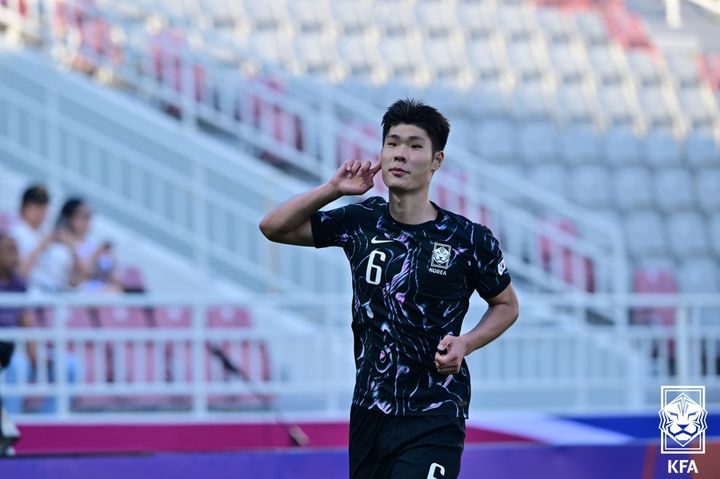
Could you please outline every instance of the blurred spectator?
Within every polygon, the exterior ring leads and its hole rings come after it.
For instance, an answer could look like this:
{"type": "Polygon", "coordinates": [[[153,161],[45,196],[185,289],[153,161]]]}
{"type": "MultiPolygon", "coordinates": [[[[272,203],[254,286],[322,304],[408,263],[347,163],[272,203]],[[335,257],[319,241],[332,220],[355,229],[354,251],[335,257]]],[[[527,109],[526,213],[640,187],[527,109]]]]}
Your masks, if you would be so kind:
{"type": "MultiPolygon", "coordinates": [[[[23,293],[27,290],[24,282],[17,272],[20,263],[19,256],[18,247],[15,239],[8,235],[0,233],[0,293],[23,293]]],[[[23,308],[9,307],[0,307],[0,328],[32,327],[32,322],[30,316],[27,310],[23,308]]],[[[36,345],[33,343],[28,343],[26,349],[26,363],[30,368],[35,369],[36,365],[36,345]]],[[[15,376],[14,371],[10,370],[8,374],[9,379],[15,376]]],[[[9,405],[7,409],[17,409],[9,405]]],[[[10,368],[14,364],[11,359],[10,368]]]]}
{"type": "Polygon", "coordinates": [[[69,246],[74,262],[66,282],[71,287],[76,287],[85,291],[111,291],[118,292],[122,290],[115,276],[115,269],[116,263],[113,253],[112,243],[108,240],[99,243],[87,237],[91,226],[92,211],[86,201],[76,196],[67,200],[61,210],[57,225],[57,235],[61,242],[69,246]]]}
{"type": "Polygon", "coordinates": [[[21,277],[28,279],[38,260],[53,241],[52,235],[44,234],[42,227],[46,219],[50,197],[44,185],[36,184],[27,188],[22,195],[19,220],[10,228],[10,235],[16,240],[20,256],[20,263],[18,272],[21,277]]]}

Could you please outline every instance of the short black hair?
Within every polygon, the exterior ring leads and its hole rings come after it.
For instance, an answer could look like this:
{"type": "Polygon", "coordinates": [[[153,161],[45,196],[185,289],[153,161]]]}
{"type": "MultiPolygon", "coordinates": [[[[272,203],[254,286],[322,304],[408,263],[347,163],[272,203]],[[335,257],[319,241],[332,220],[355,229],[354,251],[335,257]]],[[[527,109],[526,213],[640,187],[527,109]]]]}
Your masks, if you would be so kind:
{"type": "Polygon", "coordinates": [[[78,211],[82,205],[86,204],[85,199],[78,197],[71,197],[66,200],[61,209],[58,216],[57,225],[67,225],[72,218],[78,211]]]}
{"type": "Polygon", "coordinates": [[[450,127],[449,121],[438,110],[415,99],[406,98],[397,101],[388,108],[382,119],[381,123],[383,130],[382,138],[383,144],[390,129],[390,128],[402,124],[414,125],[423,129],[428,135],[432,143],[433,153],[444,150],[449,133],[450,127]]]}
{"type": "Polygon", "coordinates": [[[47,205],[49,202],[49,194],[46,187],[41,184],[33,184],[26,189],[23,193],[21,201],[21,209],[25,208],[26,206],[31,204],[42,205],[47,205]]]}

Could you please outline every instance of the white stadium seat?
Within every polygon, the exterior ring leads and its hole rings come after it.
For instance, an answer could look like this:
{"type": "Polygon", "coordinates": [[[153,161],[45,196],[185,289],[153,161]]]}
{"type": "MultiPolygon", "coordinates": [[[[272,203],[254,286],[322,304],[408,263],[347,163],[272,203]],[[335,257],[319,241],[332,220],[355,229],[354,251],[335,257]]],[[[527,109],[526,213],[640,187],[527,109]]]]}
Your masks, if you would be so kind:
{"type": "Polygon", "coordinates": [[[654,185],[655,201],[659,208],[666,212],[672,212],[691,209],[696,205],[696,201],[691,177],[687,169],[679,168],[667,168],[655,172],[654,185]]]}
{"type": "Polygon", "coordinates": [[[670,249],[677,259],[683,259],[699,255],[703,255],[709,253],[709,241],[708,232],[703,218],[700,214],[692,212],[682,212],[670,216],[667,222],[668,237],[670,241],[670,249]]]}
{"type": "Polygon", "coordinates": [[[613,196],[618,208],[624,211],[630,211],[649,208],[654,204],[654,197],[651,176],[645,168],[637,166],[613,170],[613,196]]]}
{"type": "Polygon", "coordinates": [[[720,279],[718,273],[720,267],[713,257],[709,256],[701,257],[695,257],[689,256],[681,264],[678,277],[681,292],[688,293],[716,293],[720,292],[720,279]]]}
{"type": "Polygon", "coordinates": [[[625,237],[628,249],[633,256],[637,258],[661,256],[667,254],[667,244],[666,231],[661,217],[657,212],[651,211],[639,211],[627,215],[624,220],[625,237]]]}

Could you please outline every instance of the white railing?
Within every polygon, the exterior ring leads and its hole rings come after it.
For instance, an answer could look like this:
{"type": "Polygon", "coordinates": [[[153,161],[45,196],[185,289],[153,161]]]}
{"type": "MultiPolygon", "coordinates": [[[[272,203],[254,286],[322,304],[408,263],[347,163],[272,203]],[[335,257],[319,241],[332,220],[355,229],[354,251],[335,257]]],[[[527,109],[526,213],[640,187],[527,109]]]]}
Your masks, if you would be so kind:
{"type": "Polygon", "coordinates": [[[682,24],[682,16],[681,9],[683,1],[703,8],[715,15],[720,16],[720,0],[665,0],[666,23],[673,28],[679,28],[682,24]]]}
{"type": "MultiPolygon", "coordinates": [[[[44,328],[0,330],[0,338],[16,341],[18,353],[2,387],[7,405],[24,396],[26,411],[12,411],[22,417],[43,419],[140,417],[161,414],[188,420],[221,415],[291,415],[336,416],[348,410],[354,379],[349,299],[332,296],[299,297],[262,295],[243,305],[226,298],[121,297],[111,298],[73,296],[40,299],[16,295],[0,296],[0,307],[24,306],[35,312],[41,306],[49,323],[44,328]],[[209,319],[218,306],[245,309],[254,326],[234,326],[209,319]],[[83,314],[95,310],[101,317],[110,305],[116,309],[114,324],[82,320],[83,314]],[[27,344],[35,345],[38,368],[33,376],[27,375],[27,344]],[[304,327],[290,316],[295,313],[317,317],[322,326],[304,327]],[[152,323],[127,319],[152,309],[157,316],[152,323]],[[163,306],[169,306],[176,314],[162,320],[163,306]],[[294,311],[286,317],[278,317],[278,310],[294,311]],[[32,400],[43,405],[33,413],[32,400]]],[[[702,384],[708,388],[708,402],[720,406],[720,299],[716,296],[532,296],[523,297],[521,319],[500,339],[467,358],[473,379],[473,407],[477,410],[532,410],[565,412],[648,411],[656,409],[660,384],[702,384]],[[629,320],[638,310],[649,308],[674,311],[675,324],[634,324],[629,320]],[[621,308],[624,321],[597,326],[592,319],[593,309],[621,308]]],[[[473,326],[485,307],[474,303],[465,321],[465,330],[473,326]]]]}
{"type": "MultiPolygon", "coordinates": [[[[80,8],[84,21],[80,26],[70,1],[59,14],[54,8],[54,2],[43,2],[45,14],[40,14],[42,47],[62,64],[87,72],[176,116],[189,131],[209,130],[240,144],[250,155],[281,163],[316,181],[330,176],[340,160],[351,156],[376,159],[381,145],[377,133],[381,113],[361,99],[349,97],[332,88],[289,77],[268,68],[265,77],[249,79],[236,73],[238,67],[224,68],[209,60],[209,55],[191,50],[186,36],[193,34],[191,25],[182,25],[182,31],[169,24],[164,36],[149,33],[144,26],[124,23],[101,12],[80,8]],[[180,31],[184,34],[174,41],[171,33],[180,31]],[[45,17],[57,20],[49,23],[45,17]]],[[[460,148],[448,147],[448,161],[435,180],[437,190],[446,192],[446,202],[464,203],[463,211],[474,220],[484,220],[482,211],[494,216],[501,229],[510,222],[515,236],[507,242],[506,251],[515,261],[512,267],[516,275],[527,278],[541,289],[561,290],[567,286],[587,290],[585,267],[567,266],[568,257],[593,265],[597,291],[626,291],[628,278],[623,237],[616,226],[460,148]],[[542,228],[552,240],[557,254],[543,257],[529,241],[516,241],[517,237],[528,238],[542,228]],[[568,235],[542,218],[568,219],[576,226],[576,234],[568,235]],[[568,269],[580,272],[569,276],[568,269]]],[[[164,184],[185,173],[199,170],[191,187],[180,190],[173,215],[182,215],[182,204],[195,211],[207,209],[193,200],[199,197],[211,201],[219,217],[234,216],[245,206],[244,224],[253,213],[257,216],[289,195],[243,174],[229,175],[238,164],[225,161],[227,154],[211,156],[217,161],[209,161],[206,149],[193,144],[189,151],[184,145],[172,150],[175,160],[164,159],[158,173],[175,169],[175,175],[159,176],[164,184]],[[264,202],[253,195],[241,195],[242,190],[255,191],[262,187],[264,202]],[[201,183],[222,185],[221,196],[216,188],[197,188],[201,183]]],[[[94,121],[99,114],[107,123],[116,113],[83,100],[87,94],[77,87],[72,94],[57,87],[34,97],[63,125],[63,131],[48,136],[63,146],[60,137],[71,133],[75,153],[111,151],[125,152],[143,165],[157,163],[158,145],[148,145],[148,137],[155,139],[157,132],[123,125],[138,137],[119,139],[116,131],[100,131],[104,123],[94,121]],[[98,132],[105,136],[103,145],[92,145],[98,132]],[[75,114],[80,103],[84,109],[81,116],[75,114]],[[54,99],[43,104],[43,96],[54,99]]],[[[94,157],[77,162],[63,181],[69,178],[105,189],[96,176],[104,174],[94,157]]],[[[222,255],[235,250],[211,240],[211,248],[186,244],[200,265],[215,271],[222,269],[206,250],[222,255]]],[[[191,233],[162,217],[165,233],[202,242],[204,233],[197,230],[191,233]]],[[[243,274],[253,278],[254,260],[243,255],[234,257],[243,274]]],[[[136,170],[145,168],[134,163],[130,187],[139,195],[144,194],[136,170]]],[[[153,188],[157,202],[163,202],[163,191],[176,185],[153,188]]],[[[212,215],[206,214],[194,219],[202,227],[211,223],[212,215]]],[[[122,178],[125,165],[114,167],[115,182],[122,178]]],[[[6,97],[15,97],[17,85],[6,90],[6,97]]],[[[278,278],[294,278],[280,270],[278,278]]],[[[36,117],[32,121],[45,121],[32,107],[36,117]]],[[[267,249],[250,239],[255,249],[267,249]]],[[[215,220],[217,229],[228,228],[215,220]]],[[[295,285],[276,285],[281,290],[295,285]]],[[[277,186],[285,182],[277,177],[277,186]]]]}

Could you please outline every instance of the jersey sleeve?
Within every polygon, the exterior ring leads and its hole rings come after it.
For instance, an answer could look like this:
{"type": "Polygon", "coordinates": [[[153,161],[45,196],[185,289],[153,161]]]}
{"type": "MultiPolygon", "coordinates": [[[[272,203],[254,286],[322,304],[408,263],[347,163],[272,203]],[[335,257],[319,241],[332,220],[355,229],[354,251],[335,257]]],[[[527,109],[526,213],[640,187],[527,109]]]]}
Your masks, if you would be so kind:
{"type": "Polygon", "coordinates": [[[361,218],[362,204],[353,204],[342,207],[326,211],[318,211],[311,216],[311,225],[314,244],[315,248],[322,248],[332,246],[336,246],[345,247],[352,237],[352,234],[358,229],[361,218]]]}
{"type": "Polygon", "coordinates": [[[507,269],[499,243],[490,230],[483,226],[477,226],[474,235],[474,250],[476,265],[474,284],[476,291],[486,300],[494,297],[501,293],[511,282],[509,271],[507,269]]]}

